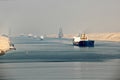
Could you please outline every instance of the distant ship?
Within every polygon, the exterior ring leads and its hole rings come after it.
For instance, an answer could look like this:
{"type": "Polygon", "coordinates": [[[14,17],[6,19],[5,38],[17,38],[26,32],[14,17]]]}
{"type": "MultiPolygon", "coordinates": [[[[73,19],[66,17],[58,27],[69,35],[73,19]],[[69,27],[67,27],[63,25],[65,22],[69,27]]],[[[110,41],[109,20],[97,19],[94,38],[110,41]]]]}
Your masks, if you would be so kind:
{"type": "Polygon", "coordinates": [[[62,28],[59,28],[58,38],[62,38],[63,37],[63,33],[62,28]]]}
{"type": "Polygon", "coordinates": [[[87,36],[85,35],[87,34],[81,34],[80,36],[76,37],[73,38],[73,45],[81,47],[94,47],[94,40],[88,40],[87,36]]]}
{"type": "Polygon", "coordinates": [[[28,34],[28,36],[29,38],[33,37],[33,34],[28,34]]]}
{"type": "Polygon", "coordinates": [[[40,36],[40,39],[43,40],[44,38],[44,36],[40,36]]]}

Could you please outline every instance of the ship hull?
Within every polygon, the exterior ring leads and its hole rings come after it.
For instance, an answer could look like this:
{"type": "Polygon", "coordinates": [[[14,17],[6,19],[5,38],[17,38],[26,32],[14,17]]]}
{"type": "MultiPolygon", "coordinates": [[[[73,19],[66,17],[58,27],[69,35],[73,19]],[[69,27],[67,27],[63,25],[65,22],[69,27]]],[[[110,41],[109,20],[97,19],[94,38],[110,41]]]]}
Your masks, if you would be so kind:
{"type": "Polygon", "coordinates": [[[94,40],[87,40],[89,41],[85,41],[73,42],[73,45],[81,47],[94,47],[94,40]]]}

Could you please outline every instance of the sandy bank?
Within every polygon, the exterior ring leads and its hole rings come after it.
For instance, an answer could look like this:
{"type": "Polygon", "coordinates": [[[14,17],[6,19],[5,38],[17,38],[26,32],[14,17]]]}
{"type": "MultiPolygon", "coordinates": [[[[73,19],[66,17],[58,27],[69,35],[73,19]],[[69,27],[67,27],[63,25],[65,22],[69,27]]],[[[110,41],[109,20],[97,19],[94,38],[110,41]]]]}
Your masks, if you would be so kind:
{"type": "Polygon", "coordinates": [[[15,49],[13,45],[12,47],[12,44],[9,39],[9,38],[2,36],[0,36],[0,55],[4,55],[7,51],[15,49]]]}
{"type": "MultiPolygon", "coordinates": [[[[120,32],[115,32],[111,33],[110,32],[106,33],[93,33],[87,34],[88,38],[88,39],[97,40],[110,41],[116,41],[120,42],[120,32]]],[[[78,33],[74,34],[64,34],[64,38],[73,38],[74,36],[78,36],[78,33]]],[[[58,37],[57,34],[50,34],[52,35],[48,35],[48,37],[58,37]]]]}
{"type": "Polygon", "coordinates": [[[116,41],[120,42],[120,32],[116,33],[100,33],[88,34],[89,39],[99,40],[110,41],[116,41]]]}
{"type": "Polygon", "coordinates": [[[0,50],[5,51],[9,50],[10,44],[9,46],[10,40],[6,37],[0,36],[0,50]]]}

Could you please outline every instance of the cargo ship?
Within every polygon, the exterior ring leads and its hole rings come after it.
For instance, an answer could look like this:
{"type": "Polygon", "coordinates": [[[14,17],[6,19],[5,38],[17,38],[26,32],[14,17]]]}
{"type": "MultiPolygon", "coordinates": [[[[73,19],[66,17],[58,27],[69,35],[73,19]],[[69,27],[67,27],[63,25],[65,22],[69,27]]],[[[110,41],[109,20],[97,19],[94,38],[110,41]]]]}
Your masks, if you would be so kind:
{"type": "Polygon", "coordinates": [[[73,45],[81,47],[94,47],[94,42],[96,41],[92,40],[88,40],[88,39],[85,33],[83,34],[82,34],[77,37],[73,37],[73,45]]]}

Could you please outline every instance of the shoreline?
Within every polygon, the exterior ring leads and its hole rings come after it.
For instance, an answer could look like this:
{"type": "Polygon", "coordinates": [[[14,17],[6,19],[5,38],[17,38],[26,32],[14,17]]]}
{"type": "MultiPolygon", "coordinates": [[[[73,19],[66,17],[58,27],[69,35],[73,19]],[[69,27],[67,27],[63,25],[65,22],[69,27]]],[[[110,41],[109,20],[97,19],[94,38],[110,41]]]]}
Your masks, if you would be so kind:
{"type": "MultiPolygon", "coordinates": [[[[94,40],[103,41],[107,41],[120,42],[120,32],[108,32],[106,33],[94,33],[86,34],[89,40],[94,40]]],[[[71,39],[75,36],[78,36],[78,33],[74,34],[64,34],[63,38],[66,38],[71,39]]],[[[46,37],[51,37],[56,38],[59,36],[56,34],[51,34],[46,37]]]]}

